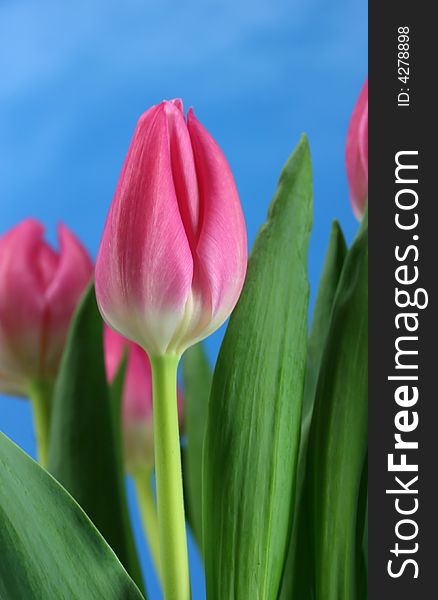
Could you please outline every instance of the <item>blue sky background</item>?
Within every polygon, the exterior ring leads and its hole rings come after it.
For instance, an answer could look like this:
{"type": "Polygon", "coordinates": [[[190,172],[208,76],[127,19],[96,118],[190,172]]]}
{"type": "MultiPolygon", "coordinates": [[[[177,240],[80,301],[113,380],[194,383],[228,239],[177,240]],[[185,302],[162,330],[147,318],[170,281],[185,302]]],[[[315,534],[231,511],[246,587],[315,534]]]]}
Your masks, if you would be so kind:
{"type": "MultiPolygon", "coordinates": [[[[363,0],[255,0],[159,2],[128,0],[122,2],[91,0],[71,2],[2,0],[0,10],[0,235],[28,215],[39,218],[46,226],[49,240],[56,241],[55,224],[63,220],[84,242],[92,255],[96,254],[104,221],[127,147],[140,113],[164,98],[181,97],[221,145],[231,165],[241,197],[250,245],[263,221],[281,169],[303,131],[310,139],[314,173],[315,213],[309,265],[313,301],[333,217],[339,219],[349,242],[358,228],[349,206],[344,164],[344,142],[350,114],[367,73],[367,3],[363,0]]],[[[0,428],[33,456],[34,446],[30,408],[27,402],[0,397],[0,428]]],[[[130,488],[134,522],[150,597],[154,600],[160,596],[140,528],[130,488]]],[[[204,598],[203,578],[197,554],[191,543],[193,600],[204,598]]],[[[213,362],[223,335],[223,329],[208,339],[207,348],[213,362]]]]}

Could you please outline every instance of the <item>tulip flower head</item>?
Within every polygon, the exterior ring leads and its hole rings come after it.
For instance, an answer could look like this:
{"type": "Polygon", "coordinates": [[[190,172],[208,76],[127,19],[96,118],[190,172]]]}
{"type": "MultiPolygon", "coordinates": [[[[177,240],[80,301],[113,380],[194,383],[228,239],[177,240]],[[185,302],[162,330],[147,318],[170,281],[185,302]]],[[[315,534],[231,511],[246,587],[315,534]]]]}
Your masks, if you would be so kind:
{"type": "MultiPolygon", "coordinates": [[[[122,422],[125,465],[127,472],[133,473],[139,468],[145,468],[150,472],[154,466],[153,443],[152,392],[152,377],[151,366],[147,355],[141,347],[121,336],[105,325],[104,332],[104,350],[107,379],[111,383],[116,375],[121,364],[125,351],[127,360],[124,384],[122,395],[122,422]]],[[[180,420],[182,416],[182,395],[178,392],[178,407],[180,420]]]]}
{"type": "Polygon", "coordinates": [[[368,196],[368,81],[366,81],[362,89],[358,100],[353,112],[348,130],[346,146],[346,164],[348,181],[349,183],[351,204],[356,217],[360,220],[364,212],[368,196]]]}
{"type": "Polygon", "coordinates": [[[57,372],[71,318],[80,297],[91,278],[93,267],[90,257],[77,238],[63,224],[58,227],[59,253],[52,249],[44,239],[44,227],[34,219],[27,219],[0,238],[0,392],[18,396],[28,396],[29,385],[37,381],[53,381],[57,372]]]}
{"type": "Polygon", "coordinates": [[[245,225],[234,180],[222,151],[190,110],[186,121],[181,100],[163,102],[147,111],[139,120],[124,164],[106,222],[96,264],[96,294],[100,310],[106,322],[114,329],[146,350],[149,356],[180,355],[188,347],[216,330],[228,317],[238,300],[246,273],[247,249],[245,225]]]}

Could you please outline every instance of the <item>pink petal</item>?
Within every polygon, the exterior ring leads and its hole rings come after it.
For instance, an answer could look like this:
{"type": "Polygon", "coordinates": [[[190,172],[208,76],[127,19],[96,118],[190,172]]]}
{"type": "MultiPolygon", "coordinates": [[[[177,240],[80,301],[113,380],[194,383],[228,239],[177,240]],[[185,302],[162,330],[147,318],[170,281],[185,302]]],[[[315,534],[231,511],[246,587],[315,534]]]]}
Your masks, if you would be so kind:
{"type": "MultiPolygon", "coordinates": [[[[96,293],[101,311],[106,321],[118,331],[154,353],[163,353],[174,335],[175,324],[184,312],[186,303],[190,293],[193,274],[193,263],[192,256],[180,213],[172,171],[168,117],[172,109],[178,133],[181,129],[176,114],[180,114],[179,108],[163,103],[151,109],[140,119],[125,161],[106,223],[96,265],[96,293]],[[168,314],[168,323],[157,319],[157,314],[168,314]]],[[[178,181],[183,180],[183,172],[190,167],[183,163],[178,181]]],[[[180,140],[177,132],[176,137],[178,144],[180,140]]]]}
{"type": "Polygon", "coordinates": [[[106,374],[109,383],[111,383],[116,375],[120,366],[124,351],[128,349],[128,340],[114,331],[110,327],[105,325],[103,330],[104,342],[104,354],[106,374]]]}
{"type": "Polygon", "coordinates": [[[152,376],[150,363],[146,353],[137,345],[131,342],[129,347],[129,351],[123,398],[123,416],[124,422],[129,421],[134,422],[151,421],[152,417],[152,376]]]}
{"type": "Polygon", "coordinates": [[[125,420],[137,422],[150,419],[152,411],[152,374],[149,360],[146,353],[137,345],[118,334],[106,325],[104,331],[105,368],[108,380],[112,382],[120,367],[124,352],[127,351],[127,361],[123,394],[123,415],[125,420]]]}
{"type": "Polygon", "coordinates": [[[50,286],[59,263],[59,255],[43,240],[38,252],[35,257],[37,270],[39,274],[42,287],[45,291],[50,286]]]}
{"type": "Polygon", "coordinates": [[[363,112],[362,117],[360,121],[359,132],[359,137],[360,143],[359,147],[360,157],[364,174],[368,182],[368,102],[367,102],[363,112]]]}
{"type": "MultiPolygon", "coordinates": [[[[171,105],[172,104],[178,108],[178,109],[182,114],[184,117],[184,110],[183,103],[181,99],[177,98],[178,99],[175,99],[168,101],[171,105]]],[[[164,102],[166,102],[165,100],[164,102]]]]}
{"type": "Polygon", "coordinates": [[[9,231],[0,241],[0,372],[4,373],[4,377],[17,382],[16,387],[23,386],[40,373],[40,348],[44,307],[44,277],[35,258],[39,256],[44,243],[43,238],[44,229],[36,220],[28,219],[9,231]]]}
{"type": "Polygon", "coordinates": [[[351,203],[355,214],[360,219],[365,207],[368,196],[368,81],[366,81],[362,89],[358,100],[352,115],[347,135],[346,148],[346,164],[348,181],[349,181],[351,203]]]}
{"type": "Polygon", "coordinates": [[[247,259],[247,242],[245,224],[237,191],[230,168],[220,148],[190,110],[188,117],[188,126],[194,154],[200,195],[202,222],[196,250],[195,267],[195,295],[201,298],[204,309],[210,312],[212,321],[209,325],[209,330],[217,328],[229,315],[234,307],[240,294],[246,273],[247,259]]]}
{"type": "Polygon", "coordinates": [[[77,237],[64,225],[60,224],[58,228],[58,235],[60,252],[56,270],[52,274],[51,280],[45,292],[45,303],[43,353],[45,368],[48,372],[56,372],[62,352],[70,323],[80,298],[91,280],[93,269],[93,264],[89,255],[77,237]]]}
{"type": "Polygon", "coordinates": [[[196,246],[200,231],[200,208],[197,177],[191,141],[184,116],[181,100],[164,104],[166,113],[169,132],[171,164],[172,174],[179,210],[189,244],[192,252],[196,252],[196,246]],[[174,107],[177,102],[178,110],[174,107]]]}

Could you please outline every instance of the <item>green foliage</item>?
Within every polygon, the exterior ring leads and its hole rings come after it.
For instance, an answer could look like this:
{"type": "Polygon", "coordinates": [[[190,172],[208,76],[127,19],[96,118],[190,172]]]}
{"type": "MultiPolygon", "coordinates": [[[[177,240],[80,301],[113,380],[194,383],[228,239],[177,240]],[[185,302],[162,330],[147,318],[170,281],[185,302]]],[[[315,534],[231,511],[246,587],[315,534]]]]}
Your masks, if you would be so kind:
{"type": "Polygon", "coordinates": [[[316,393],[315,405],[310,434],[305,486],[305,511],[301,517],[307,525],[313,569],[312,597],[318,600],[362,600],[366,599],[365,570],[363,543],[366,515],[366,468],[368,412],[368,230],[365,218],[360,231],[347,256],[334,301],[329,331],[321,362],[316,393]]]}
{"type": "Polygon", "coordinates": [[[285,166],[265,224],[257,237],[250,257],[244,290],[228,326],[215,370],[210,400],[204,449],[203,506],[203,543],[206,568],[207,596],[209,600],[269,600],[277,598],[288,544],[297,468],[306,356],[308,308],[307,254],[312,218],[311,160],[307,141],[304,136],[285,166]]]}
{"type": "Polygon", "coordinates": [[[323,352],[331,320],[331,313],[334,299],[338,285],[347,251],[346,243],[339,224],[335,221],[332,226],[329,244],[318,289],[308,343],[300,448],[295,510],[288,558],[285,570],[280,598],[284,600],[295,598],[309,598],[312,573],[310,567],[309,547],[304,524],[299,518],[303,508],[303,487],[305,472],[309,432],[313,411],[317,381],[323,352]],[[304,526],[304,530],[298,543],[299,529],[304,526]]]}
{"type": "Polygon", "coordinates": [[[7,600],[54,600],[70,600],[77,597],[83,600],[94,600],[98,598],[109,600],[142,600],[141,594],[103,538],[76,502],[51,476],[0,432],[0,546],[1,550],[0,571],[0,598],[7,600]]]}
{"type": "Polygon", "coordinates": [[[183,471],[185,479],[186,505],[188,518],[199,547],[202,548],[202,465],[203,447],[212,375],[208,360],[201,342],[186,351],[182,359],[184,390],[184,429],[187,445],[183,455],[183,471]]]}
{"type": "Polygon", "coordinates": [[[54,392],[48,466],[49,470],[72,495],[86,512],[139,586],[143,585],[135,550],[127,511],[120,445],[120,422],[111,404],[104,368],[102,322],[94,296],[94,287],[90,286],[83,298],[73,319],[54,392]]]}

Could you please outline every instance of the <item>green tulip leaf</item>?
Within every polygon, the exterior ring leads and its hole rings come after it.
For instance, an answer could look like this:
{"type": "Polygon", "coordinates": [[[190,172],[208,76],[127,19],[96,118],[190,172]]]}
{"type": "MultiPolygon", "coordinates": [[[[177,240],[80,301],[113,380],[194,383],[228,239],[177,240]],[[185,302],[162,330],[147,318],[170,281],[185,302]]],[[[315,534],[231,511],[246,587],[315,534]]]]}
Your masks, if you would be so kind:
{"type": "Polygon", "coordinates": [[[302,421],[302,436],[307,440],[312,415],[319,372],[323,351],[330,325],[334,298],[336,293],[348,249],[342,231],[338,222],[334,221],[332,226],[328,249],[322,272],[313,314],[308,343],[305,386],[302,421]]]}
{"type": "Polygon", "coordinates": [[[95,301],[94,287],[90,286],[83,298],[73,319],[54,392],[48,466],[49,470],[55,477],[72,495],[82,507],[117,555],[122,563],[141,589],[143,584],[129,520],[122,467],[120,441],[120,418],[113,406],[118,400],[111,397],[106,380],[103,352],[103,324],[95,301]]]}
{"type": "Polygon", "coordinates": [[[185,480],[186,504],[188,519],[199,547],[202,548],[202,466],[203,446],[207,417],[212,375],[209,363],[202,344],[198,343],[187,350],[183,355],[182,366],[184,389],[184,430],[187,444],[183,454],[183,472],[185,480]]]}
{"type": "Polygon", "coordinates": [[[359,590],[358,598],[368,599],[368,459],[367,457],[363,468],[361,484],[359,494],[357,516],[357,579],[357,586],[359,590]]]}
{"type": "Polygon", "coordinates": [[[303,516],[308,526],[306,533],[310,540],[314,585],[312,596],[317,600],[338,600],[343,597],[352,600],[365,600],[363,538],[366,518],[366,476],[368,404],[368,231],[365,218],[360,231],[347,256],[334,301],[330,326],[321,362],[309,440],[305,486],[305,504],[308,514],[303,516]]]}
{"type": "Polygon", "coordinates": [[[298,459],[307,343],[309,286],[307,275],[307,255],[312,219],[312,182],[310,154],[307,141],[304,136],[282,171],[277,192],[270,207],[267,223],[263,226],[254,244],[242,295],[231,317],[220,352],[214,375],[210,400],[204,449],[203,492],[203,546],[206,569],[207,596],[209,600],[271,600],[277,598],[289,540],[298,459]]]}
{"type": "Polygon", "coordinates": [[[141,600],[143,597],[111,549],[80,507],[55,479],[0,432],[0,598],[7,600],[69,600],[76,598],[83,600],[94,600],[98,598],[109,600],[141,600]]]}
{"type": "Polygon", "coordinates": [[[124,468],[123,445],[121,421],[123,393],[127,364],[127,353],[125,352],[121,361],[120,365],[110,386],[109,387],[109,394],[112,411],[114,434],[114,446],[116,454],[117,464],[117,471],[120,481],[120,486],[124,487],[124,468]]]}
{"type": "Polygon", "coordinates": [[[303,411],[302,416],[301,435],[295,510],[287,563],[283,580],[280,598],[284,600],[295,598],[308,598],[310,581],[312,576],[309,564],[307,537],[304,530],[298,544],[299,528],[305,526],[299,518],[302,508],[302,496],[305,471],[309,431],[313,411],[317,381],[323,352],[331,320],[331,313],[336,292],[347,252],[347,248],[343,234],[339,224],[335,221],[332,226],[329,244],[323,268],[314,309],[311,328],[308,343],[303,411]]]}
{"type": "Polygon", "coordinates": [[[122,447],[121,432],[121,414],[123,393],[127,364],[127,352],[125,352],[120,363],[120,365],[109,388],[110,400],[113,412],[114,426],[116,433],[119,437],[116,447],[121,448],[122,447]]]}

